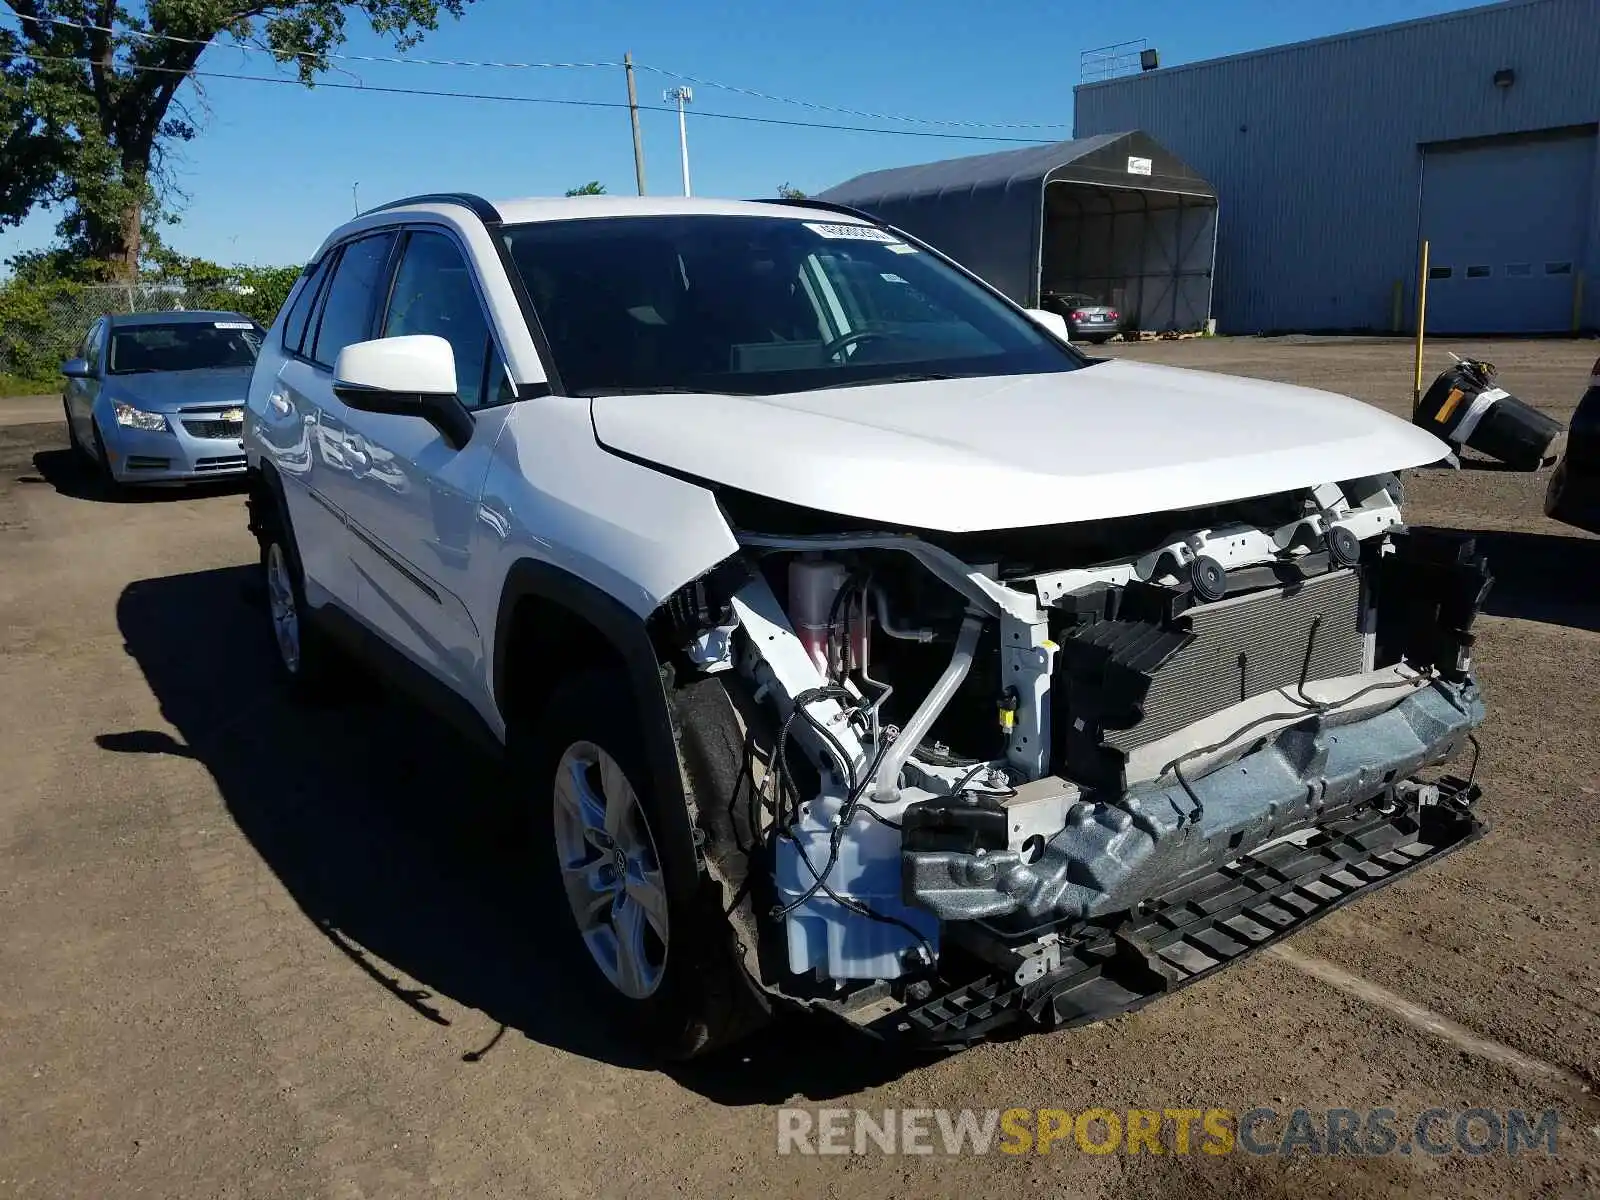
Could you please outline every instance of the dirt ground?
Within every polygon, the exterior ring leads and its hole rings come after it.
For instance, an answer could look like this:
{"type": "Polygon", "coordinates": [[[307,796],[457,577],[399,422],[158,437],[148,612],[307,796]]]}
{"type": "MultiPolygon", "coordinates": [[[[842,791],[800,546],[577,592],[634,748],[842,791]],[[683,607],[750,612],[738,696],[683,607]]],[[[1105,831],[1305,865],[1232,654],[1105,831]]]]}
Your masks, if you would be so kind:
{"type": "MultiPolygon", "coordinates": [[[[822,1026],[789,1021],[743,1052],[664,1073],[606,1039],[523,907],[514,785],[415,712],[356,682],[345,705],[309,712],[288,706],[274,687],[242,501],[234,491],[107,499],[70,460],[60,422],[0,424],[0,1197],[553,1197],[699,1195],[1215,1197],[1596,1195],[1600,1186],[1600,886],[1600,542],[1543,519],[1544,477],[1481,469],[1416,471],[1407,480],[1412,520],[1478,531],[1499,577],[1477,653],[1491,708],[1478,775],[1492,834],[1430,870],[1337,913],[1293,941],[1291,955],[1263,954],[1136,1014],[1078,1032],[1030,1037],[911,1067],[822,1026]],[[1560,1110],[1559,1154],[1340,1157],[1223,1155],[807,1156],[777,1153],[775,1105],[807,1108],[1218,1107],[1560,1110]]],[[[1405,412],[1410,399],[1409,349],[1399,343],[1325,339],[1224,339],[1106,348],[1131,357],[1329,387],[1405,412]]],[[[1578,398],[1600,343],[1537,341],[1485,346],[1512,392],[1564,418],[1578,398]]]]}

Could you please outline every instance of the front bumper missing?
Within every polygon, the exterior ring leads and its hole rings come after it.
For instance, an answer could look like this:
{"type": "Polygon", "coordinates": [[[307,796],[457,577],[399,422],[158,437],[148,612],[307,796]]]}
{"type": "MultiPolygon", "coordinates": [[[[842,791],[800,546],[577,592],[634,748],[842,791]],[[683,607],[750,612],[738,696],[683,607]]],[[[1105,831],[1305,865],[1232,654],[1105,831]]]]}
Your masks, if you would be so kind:
{"type": "Polygon", "coordinates": [[[1086,796],[1071,806],[1063,827],[1032,856],[1003,844],[969,849],[951,849],[908,825],[902,857],[906,895],[948,923],[981,921],[1003,936],[1039,930],[1062,920],[1104,920],[1211,872],[1230,859],[1292,831],[1336,819],[1382,794],[1392,796],[1396,783],[1453,758],[1485,716],[1482,698],[1470,675],[1458,684],[1434,679],[1385,711],[1352,720],[1337,713],[1313,714],[1284,727],[1251,752],[1206,773],[1142,787],[1116,798],[1086,796]]]}
{"type": "MultiPolygon", "coordinates": [[[[864,1028],[885,1039],[957,1046],[985,1039],[1016,1026],[1053,1029],[1077,1026],[1127,1013],[1298,932],[1329,913],[1429,865],[1483,835],[1488,828],[1469,811],[1479,792],[1469,781],[1445,779],[1438,786],[1438,801],[1384,813],[1372,808],[1314,828],[1308,839],[1278,842],[1221,867],[1147,903],[1113,929],[1098,929],[1060,943],[1059,966],[1033,979],[1025,955],[987,945],[987,957],[1007,959],[1004,964],[942,994],[884,1015],[864,1028]]],[[[980,942],[988,937],[973,926],[980,942]]]]}

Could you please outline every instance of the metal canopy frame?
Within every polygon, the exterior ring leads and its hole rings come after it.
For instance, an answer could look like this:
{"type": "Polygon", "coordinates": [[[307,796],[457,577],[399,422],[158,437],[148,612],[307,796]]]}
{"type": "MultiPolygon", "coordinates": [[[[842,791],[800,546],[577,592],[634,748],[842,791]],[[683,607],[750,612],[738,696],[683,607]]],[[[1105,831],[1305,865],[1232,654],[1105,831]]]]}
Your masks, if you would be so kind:
{"type": "Polygon", "coordinates": [[[1144,188],[1047,177],[1041,196],[1039,286],[1042,297],[1047,283],[1064,285],[1050,290],[1098,294],[1123,310],[1126,325],[1152,331],[1203,329],[1210,315],[1218,207],[1215,195],[1172,188],[1144,188]],[[1051,237],[1053,210],[1070,205],[1079,224],[1090,218],[1105,218],[1111,255],[1092,267],[1085,265],[1087,241],[1081,228],[1070,244],[1070,270],[1062,273],[1059,240],[1051,237]],[[1130,269],[1116,269],[1118,216],[1136,218],[1142,228],[1136,246],[1136,261],[1130,269]],[[1152,214],[1172,212],[1173,226],[1171,240],[1151,229],[1152,214]],[[1146,306],[1146,284],[1157,278],[1166,280],[1165,293],[1154,296],[1155,308],[1146,306]],[[1132,284],[1133,300],[1115,300],[1111,289],[1132,284]],[[1090,195],[1107,201],[1104,210],[1091,210],[1084,202],[1090,195]],[[1199,297],[1187,283],[1203,280],[1199,297]],[[1186,226],[1185,213],[1195,214],[1186,226]],[[1152,203],[1158,198],[1171,203],[1152,203]],[[1153,251],[1158,261],[1149,261],[1153,251]]]}

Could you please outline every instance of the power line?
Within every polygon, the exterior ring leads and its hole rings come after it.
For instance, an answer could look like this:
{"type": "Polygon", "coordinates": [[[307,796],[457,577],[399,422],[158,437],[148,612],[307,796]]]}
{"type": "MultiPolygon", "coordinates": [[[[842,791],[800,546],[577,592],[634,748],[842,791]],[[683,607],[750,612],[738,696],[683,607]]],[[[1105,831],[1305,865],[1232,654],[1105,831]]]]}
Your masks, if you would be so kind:
{"type": "MultiPolygon", "coordinates": [[[[779,126],[933,139],[1041,145],[1041,139],[909,129],[898,129],[809,121],[712,111],[700,109],[690,113],[697,119],[701,118],[779,126]]],[[[403,95],[516,103],[614,109],[628,109],[628,102],[521,96],[513,95],[323,81],[315,83],[316,88],[403,95]]],[[[306,86],[297,79],[146,65],[123,64],[123,69],[183,75],[187,77],[210,78],[289,85],[299,87],[306,86]]],[[[93,60],[83,56],[33,54],[25,52],[4,52],[3,57],[48,61],[87,63],[93,60]]],[[[662,105],[640,104],[641,111],[677,112],[675,108],[662,105]]]]}
{"type": "MultiPolygon", "coordinates": [[[[1069,129],[1069,122],[984,122],[938,119],[862,110],[776,94],[645,64],[635,64],[638,70],[759,100],[876,121],[889,121],[954,129],[1032,130],[1043,131],[1069,129]]],[[[523,70],[536,69],[620,69],[624,64],[618,61],[564,62],[528,62],[421,58],[410,56],[363,55],[331,52],[319,56],[330,61],[463,68],[523,70]]],[[[207,46],[273,55],[274,59],[318,59],[312,52],[287,52],[281,55],[267,47],[237,41],[226,42],[131,30],[125,30],[57,17],[37,19],[58,26],[145,40],[207,46]]]]}
{"type": "Polygon", "coordinates": [[[636,69],[701,86],[714,88],[758,99],[873,120],[883,120],[961,128],[1027,130],[1047,130],[1068,128],[1067,123],[1000,123],[945,120],[866,111],[824,104],[755,90],[646,64],[638,63],[636,69]]]}

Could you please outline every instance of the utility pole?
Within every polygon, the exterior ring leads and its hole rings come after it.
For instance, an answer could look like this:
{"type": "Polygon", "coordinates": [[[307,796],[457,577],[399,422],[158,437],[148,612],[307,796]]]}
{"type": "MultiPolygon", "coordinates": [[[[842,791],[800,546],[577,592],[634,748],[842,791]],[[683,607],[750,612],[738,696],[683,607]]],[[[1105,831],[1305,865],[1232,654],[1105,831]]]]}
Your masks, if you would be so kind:
{"type": "Polygon", "coordinates": [[[631,52],[627,52],[624,57],[628,102],[630,113],[636,179],[638,195],[642,196],[646,195],[645,172],[641,131],[635,81],[634,68],[631,52]]]}
{"type": "Polygon", "coordinates": [[[689,163],[685,117],[685,105],[693,101],[692,87],[680,86],[664,92],[663,99],[669,102],[676,101],[678,112],[683,193],[686,197],[691,195],[689,163]]]}

